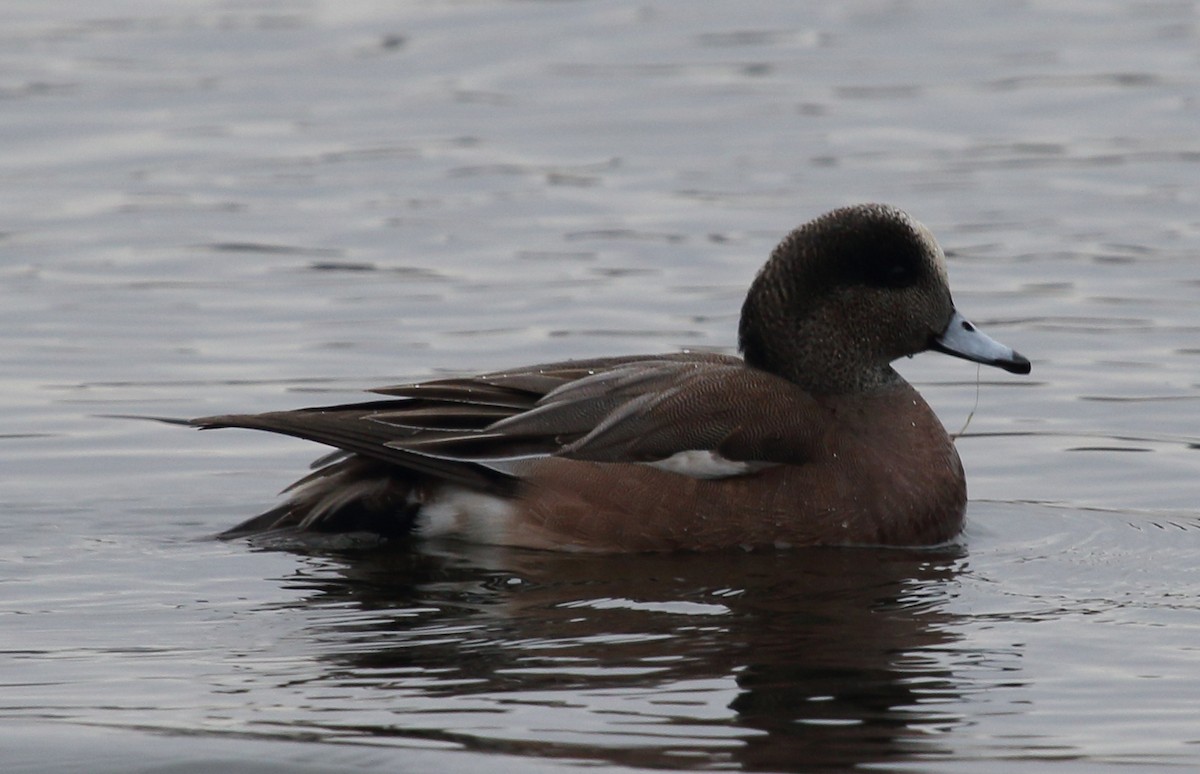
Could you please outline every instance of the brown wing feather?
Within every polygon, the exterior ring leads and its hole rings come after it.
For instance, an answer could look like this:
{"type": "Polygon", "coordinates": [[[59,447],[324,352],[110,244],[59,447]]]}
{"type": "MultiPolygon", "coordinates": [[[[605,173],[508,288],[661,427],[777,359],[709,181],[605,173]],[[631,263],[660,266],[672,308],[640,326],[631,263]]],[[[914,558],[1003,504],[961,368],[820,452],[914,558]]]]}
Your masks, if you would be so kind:
{"type": "Polygon", "coordinates": [[[598,423],[588,434],[564,448],[560,456],[597,461],[649,461],[665,459],[681,451],[712,450],[729,460],[797,464],[807,461],[818,438],[820,406],[811,396],[776,376],[743,367],[709,366],[676,373],[670,387],[662,387],[628,400],[598,423]],[[770,395],[770,400],[758,399],[759,395],[770,395]]]}
{"type": "Polygon", "coordinates": [[[198,428],[235,427],[265,430],[323,443],[411,474],[491,492],[512,492],[519,480],[488,463],[507,459],[555,455],[602,462],[638,462],[662,460],[682,451],[713,450],[734,461],[802,462],[812,432],[815,400],[777,377],[749,368],[738,358],[707,353],[679,353],[667,355],[601,359],[546,364],[513,371],[380,388],[390,399],[292,411],[208,417],[191,421],[198,428]],[[783,459],[779,448],[800,449],[783,459]],[[757,394],[772,395],[771,400],[755,400],[757,394]]]}
{"type": "Polygon", "coordinates": [[[394,425],[371,421],[370,413],[360,409],[340,410],[306,410],[271,412],[261,414],[213,416],[192,420],[191,424],[203,429],[229,427],[264,430],[322,443],[406,470],[485,491],[508,494],[516,484],[516,480],[504,473],[473,462],[430,457],[388,445],[399,433],[394,425]]]}
{"type": "MultiPolygon", "coordinates": [[[[684,451],[711,450],[728,459],[737,461],[798,464],[808,460],[818,427],[819,405],[811,396],[778,377],[737,364],[642,359],[635,363],[620,363],[605,372],[595,370],[548,393],[532,409],[515,413],[478,430],[462,432],[416,432],[390,441],[390,447],[449,460],[496,460],[545,455],[604,462],[646,462],[662,460],[684,451]],[[760,395],[771,395],[769,400],[756,399],[760,395]]],[[[389,420],[406,424],[403,410],[389,413],[389,420]]]]}

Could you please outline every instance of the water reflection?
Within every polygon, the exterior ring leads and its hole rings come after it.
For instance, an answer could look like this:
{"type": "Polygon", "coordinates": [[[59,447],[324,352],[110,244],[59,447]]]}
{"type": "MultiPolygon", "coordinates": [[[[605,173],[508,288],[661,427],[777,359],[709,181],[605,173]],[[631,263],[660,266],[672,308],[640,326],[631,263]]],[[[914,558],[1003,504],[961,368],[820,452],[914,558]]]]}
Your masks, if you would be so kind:
{"type": "Polygon", "coordinates": [[[963,697],[952,670],[959,621],[944,609],[964,559],[961,547],[925,551],[812,549],[777,553],[615,557],[572,556],[449,545],[418,551],[373,551],[353,556],[321,557],[311,571],[286,581],[305,593],[285,606],[310,618],[305,635],[319,644],[305,696],[343,696],[317,713],[307,712],[301,732],[352,733],[362,740],[454,743],[467,749],[672,768],[724,765],[755,771],[907,761],[940,753],[937,733],[962,723],[942,707],[963,697]]]}

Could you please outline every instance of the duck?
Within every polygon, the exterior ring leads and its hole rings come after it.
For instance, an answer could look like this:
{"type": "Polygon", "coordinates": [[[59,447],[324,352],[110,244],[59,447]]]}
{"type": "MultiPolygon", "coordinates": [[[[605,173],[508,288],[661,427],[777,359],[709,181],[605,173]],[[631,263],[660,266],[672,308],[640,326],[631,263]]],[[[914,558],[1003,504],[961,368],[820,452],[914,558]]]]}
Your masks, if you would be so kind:
{"type": "Polygon", "coordinates": [[[249,428],[309,440],[334,448],[285,491],[284,502],[219,534],[222,539],[287,534],[364,534],[386,541],[447,537],[500,546],[574,552],[621,553],[783,548],[820,545],[929,546],[953,540],[963,529],[967,500],[965,473],[953,440],[923,397],[891,365],[897,360],[931,350],[1022,375],[1031,372],[1030,360],[986,335],[956,309],[949,287],[945,254],[929,229],[900,209],[885,204],[858,204],[833,210],[794,229],[777,245],[750,285],[740,312],[736,355],[701,350],[581,359],[375,388],[373,400],[265,413],[210,416],[188,421],[197,428],[249,428]]]}

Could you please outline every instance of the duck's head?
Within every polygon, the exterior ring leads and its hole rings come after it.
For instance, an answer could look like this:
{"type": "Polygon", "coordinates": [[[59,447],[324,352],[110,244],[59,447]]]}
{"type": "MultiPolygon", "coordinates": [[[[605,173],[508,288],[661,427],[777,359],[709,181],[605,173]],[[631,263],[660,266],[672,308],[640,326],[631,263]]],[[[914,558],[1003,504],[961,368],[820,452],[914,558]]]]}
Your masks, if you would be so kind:
{"type": "Polygon", "coordinates": [[[931,349],[1018,373],[1030,372],[1029,360],[983,334],[956,310],[949,288],[944,253],[929,230],[905,213],[888,205],[862,204],[835,210],[797,228],[778,245],[751,285],[741,312],[738,345],[749,365],[780,375],[816,393],[839,393],[874,390],[899,378],[890,365],[893,360],[931,349]]]}

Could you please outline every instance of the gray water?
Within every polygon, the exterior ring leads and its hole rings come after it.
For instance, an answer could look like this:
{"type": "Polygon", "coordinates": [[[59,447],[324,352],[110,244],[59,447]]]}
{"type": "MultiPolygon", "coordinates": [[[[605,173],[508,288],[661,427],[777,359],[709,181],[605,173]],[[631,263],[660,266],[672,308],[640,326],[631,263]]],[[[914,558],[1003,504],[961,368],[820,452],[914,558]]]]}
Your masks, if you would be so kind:
{"type": "Polygon", "coordinates": [[[1196,513],[1200,337],[1200,6],[1194,2],[566,2],[283,3],[276,0],[153,2],[0,3],[0,767],[9,772],[730,770],[1121,771],[1200,768],[1200,518],[1196,513]],[[935,551],[816,550],[698,556],[583,558],[435,543],[414,552],[291,553],[205,539],[262,508],[322,450],[297,441],[235,431],[206,433],[105,415],[193,416],[354,400],[362,388],[414,378],[579,356],[732,346],[742,292],[771,247],[791,227],[832,207],[867,199],[896,203],[929,225],[947,248],[958,307],[1035,362],[1027,379],[928,354],[898,364],[955,432],[973,415],[960,444],[972,496],[964,539],[935,551]]]}

